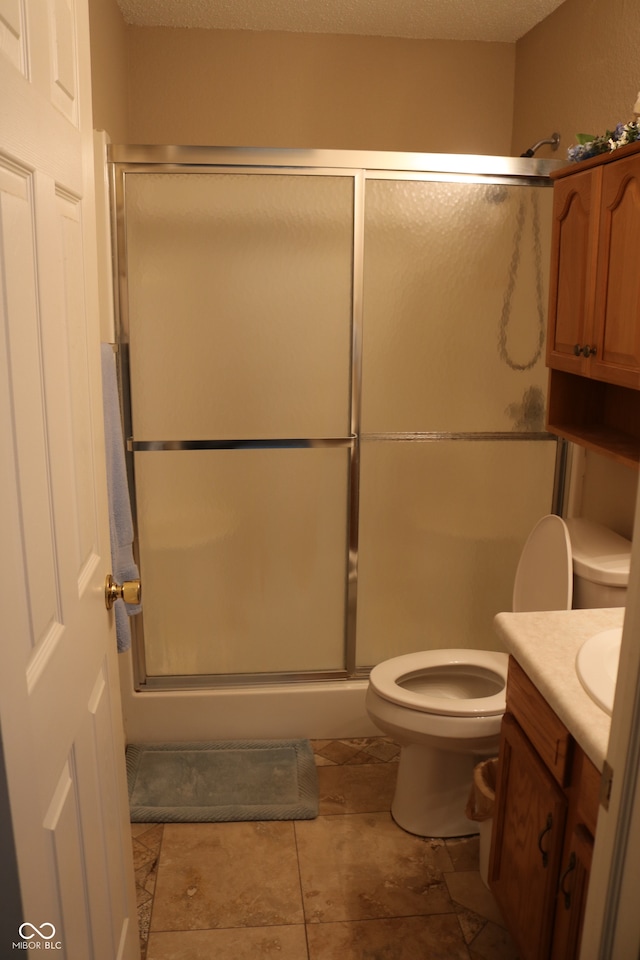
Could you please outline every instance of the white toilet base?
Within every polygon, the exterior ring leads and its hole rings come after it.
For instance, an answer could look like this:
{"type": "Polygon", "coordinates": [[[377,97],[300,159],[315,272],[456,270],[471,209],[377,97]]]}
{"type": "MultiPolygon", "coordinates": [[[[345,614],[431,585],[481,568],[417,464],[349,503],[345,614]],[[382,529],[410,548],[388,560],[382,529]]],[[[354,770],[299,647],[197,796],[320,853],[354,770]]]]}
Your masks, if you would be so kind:
{"type": "Polygon", "coordinates": [[[467,818],[465,811],[473,778],[473,771],[476,764],[489,756],[469,753],[440,750],[421,744],[410,744],[401,748],[397,782],[391,812],[396,823],[407,832],[421,836],[442,838],[473,835],[479,832],[478,823],[467,818]]]}

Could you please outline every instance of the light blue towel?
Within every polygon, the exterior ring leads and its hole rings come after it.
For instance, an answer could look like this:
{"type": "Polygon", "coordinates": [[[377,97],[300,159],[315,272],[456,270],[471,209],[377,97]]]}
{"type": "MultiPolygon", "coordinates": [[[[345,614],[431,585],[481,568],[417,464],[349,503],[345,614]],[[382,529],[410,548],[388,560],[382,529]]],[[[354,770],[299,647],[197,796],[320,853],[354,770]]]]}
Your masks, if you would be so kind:
{"type": "MultiPolygon", "coordinates": [[[[139,580],[139,572],[133,557],[133,525],[126,470],[124,444],[121,421],[115,357],[112,345],[104,342],[101,347],[107,478],[109,503],[110,540],[112,561],[112,573],[116,582],[120,584],[127,580],[139,580]]],[[[129,617],[141,612],[141,605],[126,604],[123,600],[117,599],[114,606],[118,652],[127,651],[131,644],[131,633],[129,617]]]]}

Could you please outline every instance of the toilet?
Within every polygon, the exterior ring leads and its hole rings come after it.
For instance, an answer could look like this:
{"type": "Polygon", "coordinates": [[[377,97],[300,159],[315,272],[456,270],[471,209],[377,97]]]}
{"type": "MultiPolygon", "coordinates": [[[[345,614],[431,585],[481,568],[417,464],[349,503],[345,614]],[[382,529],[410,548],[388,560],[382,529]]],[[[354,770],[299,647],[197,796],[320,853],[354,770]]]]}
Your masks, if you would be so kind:
{"type": "MultiPolygon", "coordinates": [[[[401,748],[397,782],[390,812],[398,825],[412,834],[430,837],[466,836],[478,832],[478,825],[466,817],[465,810],[475,764],[497,754],[501,721],[505,710],[508,655],[502,652],[468,649],[438,649],[407,654],[382,662],[371,670],[365,705],[371,720],[382,732],[396,740],[401,748]]],[[[515,612],[625,606],[632,543],[605,527],[582,518],[563,519],[552,514],[541,519],[529,535],[520,558],[514,582],[512,607],[515,612]]]]}

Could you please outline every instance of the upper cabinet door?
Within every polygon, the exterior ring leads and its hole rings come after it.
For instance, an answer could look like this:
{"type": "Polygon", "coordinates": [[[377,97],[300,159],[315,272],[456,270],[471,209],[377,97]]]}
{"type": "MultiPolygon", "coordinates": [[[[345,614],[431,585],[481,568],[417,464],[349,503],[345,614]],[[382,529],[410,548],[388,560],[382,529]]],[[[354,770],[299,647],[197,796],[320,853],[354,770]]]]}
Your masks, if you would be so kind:
{"type": "Polygon", "coordinates": [[[595,281],[596,232],[601,178],[601,169],[583,171],[555,182],[554,199],[547,354],[547,366],[577,374],[586,374],[588,370],[590,347],[592,339],[595,281]]]}
{"type": "Polygon", "coordinates": [[[640,155],[635,154],[603,166],[601,214],[599,237],[594,340],[596,351],[592,360],[590,376],[624,386],[640,388],[640,155]]]}

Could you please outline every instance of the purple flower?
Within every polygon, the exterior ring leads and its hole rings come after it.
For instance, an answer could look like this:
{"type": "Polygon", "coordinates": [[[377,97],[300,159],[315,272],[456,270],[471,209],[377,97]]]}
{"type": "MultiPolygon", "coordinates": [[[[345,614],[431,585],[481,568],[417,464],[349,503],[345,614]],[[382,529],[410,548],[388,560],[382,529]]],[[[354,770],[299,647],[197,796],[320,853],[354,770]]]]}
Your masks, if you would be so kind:
{"type": "Polygon", "coordinates": [[[567,154],[569,162],[578,162],[586,158],[588,155],[586,146],[582,144],[578,144],[569,148],[567,154]]]}

